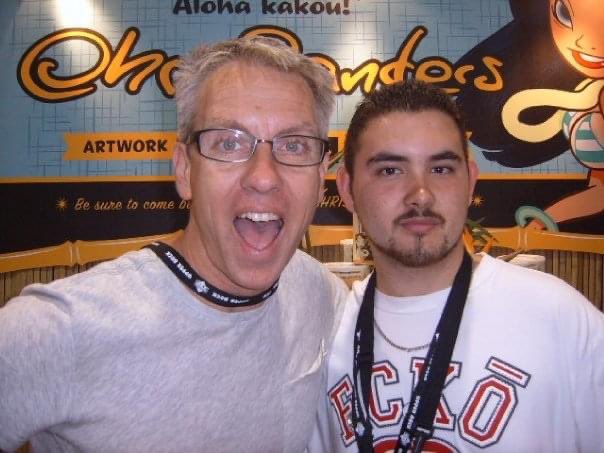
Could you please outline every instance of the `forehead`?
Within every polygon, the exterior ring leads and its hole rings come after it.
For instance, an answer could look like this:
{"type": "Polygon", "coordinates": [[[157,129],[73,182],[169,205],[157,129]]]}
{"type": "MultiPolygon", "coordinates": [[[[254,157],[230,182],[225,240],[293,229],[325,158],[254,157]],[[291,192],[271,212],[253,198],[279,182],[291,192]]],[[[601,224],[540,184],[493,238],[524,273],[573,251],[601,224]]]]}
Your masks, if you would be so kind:
{"type": "Polygon", "coordinates": [[[386,151],[392,153],[400,154],[408,158],[426,158],[444,151],[451,151],[460,155],[463,159],[464,153],[460,133],[456,124],[450,116],[438,110],[427,110],[418,112],[390,112],[375,118],[370,121],[360,136],[357,157],[368,159],[375,153],[386,151]]]}
{"type": "Polygon", "coordinates": [[[200,87],[198,91],[198,106],[195,123],[199,126],[208,127],[239,125],[254,133],[257,128],[283,129],[300,127],[305,128],[316,128],[315,105],[311,89],[303,78],[297,74],[284,72],[277,69],[244,61],[232,61],[216,69],[200,87]]]}

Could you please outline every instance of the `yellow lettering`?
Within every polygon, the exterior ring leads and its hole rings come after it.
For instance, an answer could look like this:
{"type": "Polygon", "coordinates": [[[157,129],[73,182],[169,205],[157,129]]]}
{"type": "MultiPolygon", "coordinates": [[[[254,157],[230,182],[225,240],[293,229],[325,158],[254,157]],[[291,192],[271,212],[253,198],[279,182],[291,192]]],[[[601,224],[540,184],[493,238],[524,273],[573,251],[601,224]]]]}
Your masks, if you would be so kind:
{"type": "Polygon", "coordinates": [[[97,201],[94,206],[94,210],[101,211],[121,210],[123,207],[122,202],[118,201],[97,201]]]}
{"type": "MultiPolygon", "coordinates": [[[[31,46],[22,57],[18,67],[18,77],[23,89],[34,98],[48,102],[65,102],[95,93],[99,81],[110,87],[117,85],[120,81],[129,76],[125,90],[130,94],[137,94],[147,80],[154,75],[161,91],[167,97],[174,97],[174,88],[171,78],[173,71],[177,69],[178,56],[169,56],[162,50],[153,50],[131,55],[140,37],[140,31],[132,27],[126,30],[114,53],[108,40],[100,34],[89,29],[77,28],[61,30],[48,35],[31,46]],[[98,59],[91,68],[81,73],[66,77],[55,77],[54,73],[59,65],[57,61],[43,56],[51,47],[70,40],[85,41],[95,46],[99,53],[98,59]]],[[[472,82],[479,89],[485,91],[496,91],[503,88],[503,79],[500,72],[502,62],[491,56],[483,56],[483,63],[488,71],[487,75],[468,77],[475,69],[471,64],[456,68],[447,60],[437,56],[424,58],[418,63],[413,60],[413,55],[428,31],[424,26],[418,26],[413,29],[401,45],[395,57],[383,62],[373,58],[361,63],[355,68],[340,68],[337,62],[329,56],[318,53],[306,54],[312,59],[326,68],[334,77],[334,89],[337,93],[350,94],[359,87],[364,94],[374,90],[378,82],[387,85],[413,77],[443,86],[450,93],[459,91],[459,86],[472,82]],[[456,86],[446,87],[447,82],[455,82],[456,86]]],[[[296,34],[284,28],[273,26],[261,26],[248,28],[241,36],[270,36],[279,39],[295,50],[301,53],[303,49],[302,42],[296,34]]]]}
{"type": "Polygon", "coordinates": [[[371,92],[375,87],[379,70],[379,63],[373,60],[371,60],[364,63],[355,69],[353,70],[346,69],[341,71],[340,78],[340,82],[343,92],[348,94],[354,91],[363,81],[362,90],[365,94],[371,92]]]}
{"type": "Polygon", "coordinates": [[[475,79],[474,83],[477,88],[484,91],[497,91],[503,89],[503,79],[498,69],[503,66],[503,63],[497,59],[489,56],[485,56],[482,60],[487,68],[491,73],[495,80],[489,83],[487,76],[480,76],[475,79]]]}
{"type": "Polygon", "coordinates": [[[392,60],[388,61],[381,69],[379,73],[380,81],[386,85],[392,84],[406,79],[407,72],[415,70],[415,64],[411,61],[411,57],[419,45],[421,40],[427,33],[427,29],[423,26],[419,26],[414,28],[400,47],[396,57],[392,60]]]}
{"type": "Polygon", "coordinates": [[[89,210],[90,208],[90,203],[83,198],[79,197],[77,200],[74,207],[75,210],[89,210]]]}
{"type": "Polygon", "coordinates": [[[241,35],[241,37],[250,37],[263,36],[275,38],[286,43],[290,47],[298,52],[302,52],[302,44],[299,38],[293,33],[287,29],[276,26],[259,26],[257,27],[253,27],[244,31],[241,35]]]}
{"type": "Polygon", "coordinates": [[[97,89],[94,82],[105,69],[109,63],[111,55],[110,46],[107,40],[101,35],[91,30],[85,29],[66,29],[51,34],[34,43],[25,53],[18,66],[18,74],[21,84],[26,91],[35,98],[45,101],[53,101],[57,102],[71,100],[94,93],[97,89]],[[95,65],[89,70],[71,77],[54,78],[52,74],[59,66],[56,60],[42,57],[43,53],[51,47],[70,40],[83,40],[92,44],[99,50],[99,58],[95,65]]]}
{"type": "Polygon", "coordinates": [[[440,58],[435,58],[433,59],[427,59],[420,63],[417,69],[416,76],[417,79],[430,83],[436,84],[450,80],[453,74],[453,71],[449,62],[440,58]]]}
{"type": "Polygon", "coordinates": [[[178,62],[178,58],[179,57],[175,56],[168,59],[161,68],[158,75],[158,80],[159,86],[163,94],[167,97],[173,97],[175,93],[174,86],[171,79],[172,72],[177,68],[178,62]]]}
{"type": "Polygon", "coordinates": [[[143,209],[152,210],[170,210],[175,208],[175,202],[173,201],[145,201],[143,204],[143,209]]]}
{"type": "Polygon", "coordinates": [[[454,77],[457,82],[463,85],[467,82],[466,75],[466,74],[474,69],[474,65],[464,65],[457,68],[454,73],[454,77]]]}
{"type": "Polygon", "coordinates": [[[136,44],[140,35],[139,31],[133,28],[129,28],[125,33],[117,49],[115,54],[103,76],[103,80],[110,86],[114,86],[129,73],[139,69],[130,79],[126,86],[127,93],[134,94],[139,92],[144,82],[159,69],[167,58],[165,53],[160,51],[154,52],[146,52],[142,56],[130,57],[130,53],[136,44]]]}

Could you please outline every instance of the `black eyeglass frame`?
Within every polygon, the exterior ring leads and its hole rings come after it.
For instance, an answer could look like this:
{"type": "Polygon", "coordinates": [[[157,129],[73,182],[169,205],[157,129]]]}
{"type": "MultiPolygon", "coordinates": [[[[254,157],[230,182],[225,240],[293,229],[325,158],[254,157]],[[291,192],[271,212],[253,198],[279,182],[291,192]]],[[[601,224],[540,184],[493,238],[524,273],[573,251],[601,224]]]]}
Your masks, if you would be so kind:
{"type": "Polygon", "coordinates": [[[269,143],[271,146],[271,153],[275,161],[283,165],[295,167],[308,167],[320,165],[324,159],[329,150],[329,141],[315,136],[300,134],[288,134],[274,137],[270,140],[266,139],[260,139],[247,132],[231,128],[209,128],[195,131],[188,135],[187,145],[195,144],[199,154],[205,158],[219,162],[232,163],[239,163],[248,161],[252,158],[257,148],[257,145],[261,143],[269,143]],[[225,160],[203,154],[199,141],[199,136],[205,132],[210,131],[230,131],[248,136],[253,139],[253,143],[251,151],[248,157],[244,159],[230,160],[225,160]],[[322,143],[321,155],[318,162],[307,164],[295,164],[283,162],[275,155],[273,143],[275,139],[283,139],[290,137],[301,137],[314,139],[322,143]]]}

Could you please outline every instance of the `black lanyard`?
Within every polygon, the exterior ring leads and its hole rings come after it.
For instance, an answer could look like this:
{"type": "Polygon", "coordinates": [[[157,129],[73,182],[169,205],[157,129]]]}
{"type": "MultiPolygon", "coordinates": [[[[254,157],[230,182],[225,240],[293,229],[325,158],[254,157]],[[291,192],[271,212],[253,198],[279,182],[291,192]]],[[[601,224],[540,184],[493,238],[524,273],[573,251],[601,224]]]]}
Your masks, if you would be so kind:
{"type": "Polygon", "coordinates": [[[245,297],[237,296],[221,291],[195,272],[182,256],[174,249],[166,244],[159,242],[154,242],[147,245],[181,281],[193,291],[208,300],[218,305],[229,308],[236,307],[246,307],[256,305],[261,303],[268,299],[277,290],[278,284],[278,280],[269,288],[263,292],[253,296],[245,297]]]}
{"type": "MultiPolygon", "coordinates": [[[[424,442],[432,436],[434,419],[457,337],[462,315],[470,284],[472,269],[472,258],[465,252],[461,264],[457,272],[451,289],[428,351],[424,365],[416,386],[412,394],[410,403],[402,424],[395,453],[406,452],[415,440],[413,452],[420,452],[424,442]]],[[[375,289],[377,277],[375,271],[369,279],[358,315],[354,338],[353,386],[352,401],[352,420],[360,453],[369,453],[373,451],[373,437],[369,409],[371,390],[371,377],[374,358],[373,350],[374,336],[374,307],[375,289]],[[363,409],[359,396],[359,388],[361,392],[363,409]]]]}

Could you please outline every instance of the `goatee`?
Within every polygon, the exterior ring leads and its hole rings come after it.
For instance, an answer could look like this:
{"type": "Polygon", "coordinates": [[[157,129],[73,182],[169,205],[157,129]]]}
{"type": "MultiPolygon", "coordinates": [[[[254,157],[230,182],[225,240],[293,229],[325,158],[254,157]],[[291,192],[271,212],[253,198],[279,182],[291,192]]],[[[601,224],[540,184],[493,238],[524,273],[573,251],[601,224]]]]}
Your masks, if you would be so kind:
{"type": "Polygon", "coordinates": [[[455,248],[456,242],[451,244],[445,239],[437,249],[433,250],[426,248],[423,242],[424,236],[418,235],[412,250],[404,250],[397,248],[393,240],[389,240],[386,246],[372,242],[371,246],[383,254],[389,257],[403,265],[409,267],[425,267],[436,263],[447,257],[455,248]]]}

